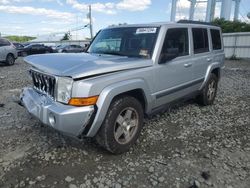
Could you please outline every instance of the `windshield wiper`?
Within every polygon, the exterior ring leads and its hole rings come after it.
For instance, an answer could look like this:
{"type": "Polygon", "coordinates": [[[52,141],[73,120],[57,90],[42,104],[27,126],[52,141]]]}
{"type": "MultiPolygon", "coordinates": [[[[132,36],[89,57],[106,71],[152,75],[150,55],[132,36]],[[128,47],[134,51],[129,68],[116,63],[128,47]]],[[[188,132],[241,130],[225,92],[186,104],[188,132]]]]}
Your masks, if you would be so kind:
{"type": "Polygon", "coordinates": [[[128,56],[126,55],[118,52],[114,52],[110,51],[111,52],[102,52],[99,54],[106,54],[111,55],[124,56],[128,56]]]}

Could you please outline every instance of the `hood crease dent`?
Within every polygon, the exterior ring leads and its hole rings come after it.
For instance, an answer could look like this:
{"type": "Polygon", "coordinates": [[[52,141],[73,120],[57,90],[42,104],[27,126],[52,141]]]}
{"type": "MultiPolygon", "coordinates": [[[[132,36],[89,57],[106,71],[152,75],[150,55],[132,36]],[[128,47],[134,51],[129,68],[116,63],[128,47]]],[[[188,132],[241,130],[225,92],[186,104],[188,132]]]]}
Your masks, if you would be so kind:
{"type": "Polygon", "coordinates": [[[153,61],[150,59],[146,59],[122,56],[109,55],[99,54],[90,54],[86,53],[74,54],[73,53],[61,54],[53,54],[35,55],[27,56],[24,60],[33,67],[38,70],[52,75],[59,76],[71,77],[74,79],[76,79],[109,73],[116,72],[124,70],[134,69],[148,67],[153,65],[153,61]]]}

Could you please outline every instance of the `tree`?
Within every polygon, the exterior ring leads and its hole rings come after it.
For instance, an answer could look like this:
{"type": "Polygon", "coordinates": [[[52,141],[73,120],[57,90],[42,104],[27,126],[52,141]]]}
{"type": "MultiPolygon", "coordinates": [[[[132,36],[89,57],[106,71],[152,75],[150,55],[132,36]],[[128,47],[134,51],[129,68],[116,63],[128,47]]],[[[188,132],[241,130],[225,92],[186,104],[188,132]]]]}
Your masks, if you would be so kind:
{"type": "Polygon", "coordinates": [[[66,40],[70,40],[71,34],[70,36],[70,32],[66,32],[68,33],[65,33],[62,39],[61,40],[61,41],[66,40]]]}
{"type": "Polygon", "coordinates": [[[12,36],[6,36],[5,38],[9,39],[10,41],[17,42],[26,42],[34,39],[37,37],[23,36],[18,36],[14,35],[12,36]]]}
{"type": "Polygon", "coordinates": [[[217,18],[212,21],[212,24],[219,26],[222,28],[222,32],[224,33],[239,32],[250,32],[250,24],[244,23],[246,22],[236,21],[230,21],[226,20],[223,18],[217,18]]]}

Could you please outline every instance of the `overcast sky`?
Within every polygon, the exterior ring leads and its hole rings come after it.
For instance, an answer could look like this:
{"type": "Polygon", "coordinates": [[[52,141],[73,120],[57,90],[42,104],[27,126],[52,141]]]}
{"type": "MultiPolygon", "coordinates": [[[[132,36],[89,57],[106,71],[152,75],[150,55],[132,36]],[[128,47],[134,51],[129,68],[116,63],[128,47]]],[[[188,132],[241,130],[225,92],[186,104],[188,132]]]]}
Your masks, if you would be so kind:
{"type": "MultiPolygon", "coordinates": [[[[165,21],[170,21],[170,14],[171,0],[91,0],[93,1],[87,0],[0,0],[0,32],[4,34],[25,35],[30,35],[34,36],[52,33],[69,31],[67,30],[87,24],[88,21],[86,16],[88,8],[87,4],[92,4],[94,28],[94,34],[101,28],[106,27],[109,25],[121,23],[143,23],[165,21]]],[[[177,18],[188,18],[188,12],[189,0],[179,0],[177,11],[177,18]]],[[[241,0],[240,14],[239,18],[244,21],[250,21],[246,16],[247,12],[250,12],[250,0],[241,0]]],[[[205,18],[205,10],[206,4],[201,3],[197,5],[195,16],[195,19],[200,19],[201,20],[205,18]]],[[[78,32],[78,35],[85,36],[89,36],[89,31],[86,29],[78,32]]],[[[220,15],[220,3],[217,2],[216,15],[220,15]]]]}

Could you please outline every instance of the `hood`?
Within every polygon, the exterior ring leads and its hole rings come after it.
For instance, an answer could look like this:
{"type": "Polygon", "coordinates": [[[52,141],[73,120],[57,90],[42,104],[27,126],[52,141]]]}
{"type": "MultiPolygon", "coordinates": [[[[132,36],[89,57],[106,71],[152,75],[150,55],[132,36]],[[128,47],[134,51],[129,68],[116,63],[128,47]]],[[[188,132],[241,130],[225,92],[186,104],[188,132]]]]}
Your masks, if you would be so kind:
{"type": "Polygon", "coordinates": [[[123,56],[108,55],[98,54],[90,54],[86,53],[74,54],[66,53],[68,54],[57,54],[51,54],[37,55],[27,56],[24,60],[29,64],[41,71],[50,74],[58,76],[64,76],[71,77],[74,79],[81,78],[94,75],[98,75],[106,73],[119,71],[124,70],[140,68],[151,66],[154,64],[151,59],[146,60],[138,58],[130,58],[123,56]]]}

